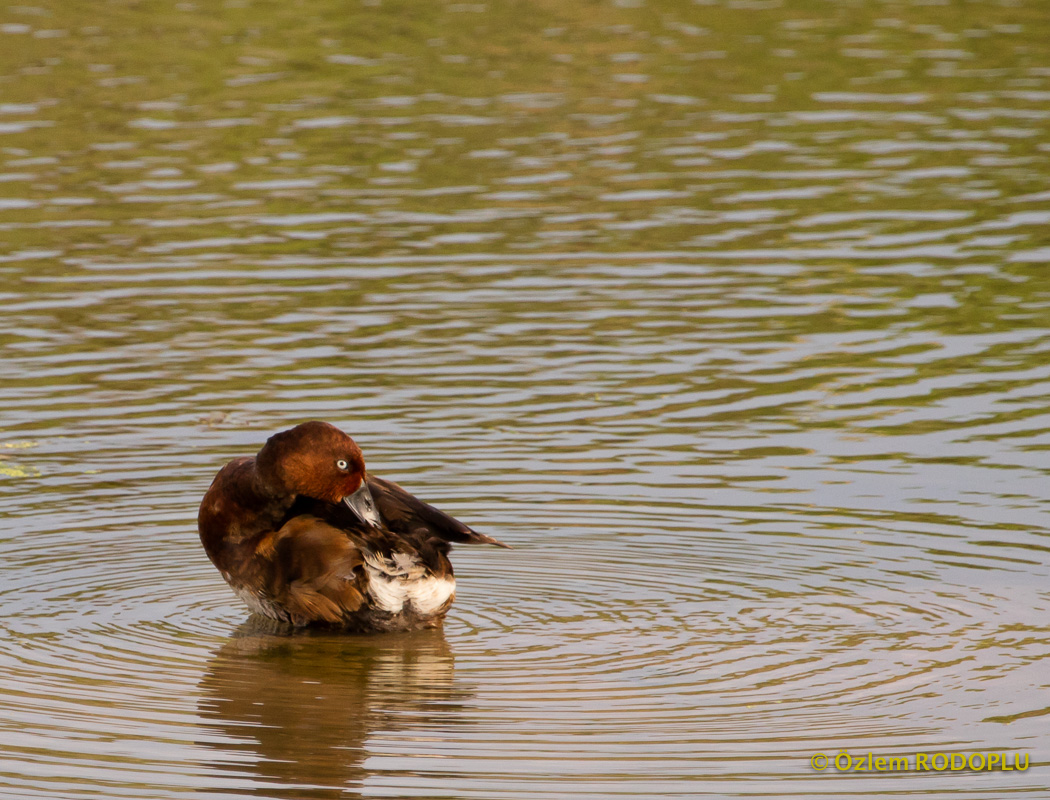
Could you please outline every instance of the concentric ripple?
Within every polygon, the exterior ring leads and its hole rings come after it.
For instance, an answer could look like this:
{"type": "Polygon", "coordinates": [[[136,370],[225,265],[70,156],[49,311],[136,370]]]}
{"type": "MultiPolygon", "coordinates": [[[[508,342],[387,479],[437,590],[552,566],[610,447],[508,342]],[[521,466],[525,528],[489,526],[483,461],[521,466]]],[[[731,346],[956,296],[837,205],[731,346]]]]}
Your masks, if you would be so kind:
{"type": "Polygon", "coordinates": [[[0,796],[14,798],[575,798],[1046,797],[1050,547],[1046,453],[1050,446],[1050,298],[1046,290],[1050,20],[1042,3],[783,3],[761,0],[587,4],[367,3],[76,4],[47,1],[0,11],[0,796]],[[271,432],[314,417],[340,424],[360,442],[370,467],[515,548],[455,548],[458,597],[443,631],[374,637],[291,634],[249,617],[201,551],[194,524],[198,501],[223,462],[255,451],[271,432]],[[1028,771],[940,771],[887,775],[814,770],[812,755],[996,752],[1030,757],[1028,771]]]}

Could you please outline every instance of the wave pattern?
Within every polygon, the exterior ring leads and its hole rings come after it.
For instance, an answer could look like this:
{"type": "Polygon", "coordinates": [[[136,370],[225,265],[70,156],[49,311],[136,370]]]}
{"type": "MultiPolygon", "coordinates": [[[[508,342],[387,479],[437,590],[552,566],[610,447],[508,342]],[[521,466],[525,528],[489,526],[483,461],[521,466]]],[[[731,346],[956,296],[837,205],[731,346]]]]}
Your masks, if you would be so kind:
{"type": "Polygon", "coordinates": [[[1050,548],[1046,452],[1050,445],[1047,262],[1047,18],[1035,1],[953,11],[889,1],[806,12],[761,0],[710,0],[697,4],[617,2],[597,17],[537,1],[526,21],[504,8],[460,4],[407,17],[366,4],[346,29],[344,4],[194,11],[187,3],[151,18],[129,8],[12,7],[0,13],[4,102],[0,104],[0,637],[0,796],[41,798],[438,796],[508,798],[909,796],[936,792],[964,798],[1045,797],[1040,772],[836,776],[810,768],[812,753],[1019,752],[1045,764],[1050,548]],[[359,441],[373,469],[514,546],[514,551],[457,548],[458,597],[444,631],[384,637],[284,636],[247,617],[196,542],[195,507],[218,467],[279,429],[312,417],[339,423],[359,441]]]}

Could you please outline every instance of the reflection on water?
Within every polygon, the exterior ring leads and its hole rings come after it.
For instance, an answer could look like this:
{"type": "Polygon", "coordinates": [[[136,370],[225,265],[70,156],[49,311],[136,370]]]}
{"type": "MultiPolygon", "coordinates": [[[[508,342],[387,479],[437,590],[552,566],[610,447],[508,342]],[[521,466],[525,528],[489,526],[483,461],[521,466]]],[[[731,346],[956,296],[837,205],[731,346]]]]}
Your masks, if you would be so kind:
{"type": "Polygon", "coordinates": [[[371,2],[75,3],[36,0],[0,10],[0,795],[18,798],[308,796],[543,798],[1048,796],[1040,766],[1023,772],[839,776],[810,769],[812,753],[1023,752],[1046,764],[1050,595],[1049,422],[1050,20],[1044,1],[611,0],[595,4],[371,2]],[[318,417],[354,434],[371,467],[516,548],[510,554],[457,548],[458,596],[442,635],[367,640],[236,631],[247,615],[208,563],[195,535],[195,508],[219,465],[257,449],[269,433],[318,417]]]}
{"type": "Polygon", "coordinates": [[[264,797],[313,798],[340,797],[366,780],[367,741],[374,732],[412,730],[417,737],[455,723],[459,690],[453,685],[453,656],[441,630],[385,636],[353,637],[287,631],[255,616],[240,626],[209,661],[200,685],[199,711],[209,735],[201,744],[215,749],[213,765],[251,784],[242,791],[264,797]]]}

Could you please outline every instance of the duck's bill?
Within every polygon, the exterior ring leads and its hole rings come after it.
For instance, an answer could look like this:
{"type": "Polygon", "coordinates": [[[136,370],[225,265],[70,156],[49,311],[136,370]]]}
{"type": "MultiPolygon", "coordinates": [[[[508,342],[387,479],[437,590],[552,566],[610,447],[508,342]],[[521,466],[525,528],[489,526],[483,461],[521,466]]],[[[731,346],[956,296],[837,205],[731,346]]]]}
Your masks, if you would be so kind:
{"type": "Polygon", "coordinates": [[[343,499],[344,504],[366,525],[377,528],[382,526],[382,521],[374,500],[368,488],[367,482],[362,482],[361,486],[357,491],[343,499]]]}

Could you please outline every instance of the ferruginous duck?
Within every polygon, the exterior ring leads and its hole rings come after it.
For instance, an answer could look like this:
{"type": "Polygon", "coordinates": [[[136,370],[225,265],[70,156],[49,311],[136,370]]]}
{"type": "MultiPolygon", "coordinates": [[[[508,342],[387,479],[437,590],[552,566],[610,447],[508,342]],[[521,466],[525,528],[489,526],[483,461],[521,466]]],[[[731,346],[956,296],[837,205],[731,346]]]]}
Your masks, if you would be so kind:
{"type": "Polygon", "coordinates": [[[361,450],[349,436],[328,423],[313,420],[270,437],[256,456],[236,458],[220,470],[204,497],[198,515],[199,534],[206,553],[234,591],[252,611],[295,626],[326,625],[357,632],[412,630],[439,626],[454,599],[455,582],[448,554],[452,543],[481,543],[507,547],[409,494],[397,484],[367,474],[361,450]]]}

